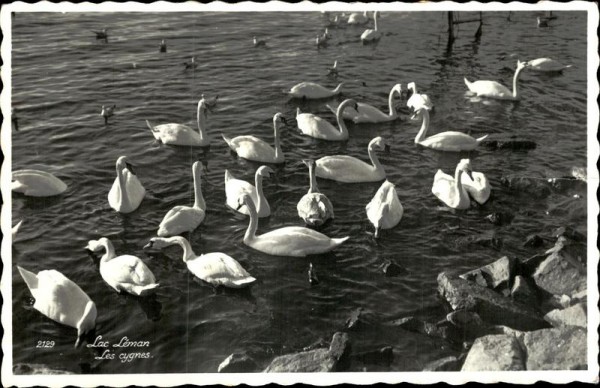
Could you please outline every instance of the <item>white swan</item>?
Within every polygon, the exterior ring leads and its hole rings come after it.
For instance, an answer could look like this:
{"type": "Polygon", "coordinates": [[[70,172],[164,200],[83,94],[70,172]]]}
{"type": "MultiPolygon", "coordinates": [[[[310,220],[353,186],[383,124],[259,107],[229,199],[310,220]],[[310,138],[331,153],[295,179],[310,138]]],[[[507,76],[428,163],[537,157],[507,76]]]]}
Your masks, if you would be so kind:
{"type": "Polygon", "coordinates": [[[67,189],[67,185],[61,180],[50,173],[43,171],[31,169],[12,171],[12,176],[11,187],[12,191],[21,193],[27,196],[42,197],[59,195],[67,189]]]}
{"type": "Polygon", "coordinates": [[[470,92],[474,93],[478,96],[508,100],[517,100],[520,98],[517,85],[519,76],[522,70],[528,66],[527,62],[522,62],[518,60],[517,63],[517,67],[513,79],[513,92],[503,85],[495,81],[482,80],[471,82],[464,78],[464,81],[470,92]]]}
{"type": "Polygon", "coordinates": [[[432,188],[432,193],[449,207],[456,209],[465,209],[469,208],[470,204],[469,196],[465,188],[462,184],[461,174],[464,172],[469,175],[471,174],[471,168],[469,159],[462,159],[457,165],[454,178],[451,176],[442,172],[442,170],[438,170],[434,177],[434,180],[432,188]]]}
{"type": "Polygon", "coordinates": [[[435,150],[452,152],[469,151],[473,150],[489,135],[486,135],[476,139],[464,133],[455,131],[448,131],[436,134],[429,137],[426,137],[429,126],[429,111],[425,108],[420,108],[413,116],[414,119],[420,114],[423,118],[422,126],[415,138],[415,143],[435,150]]]}
{"type": "Polygon", "coordinates": [[[195,201],[193,207],[179,205],[171,209],[164,217],[159,226],[157,234],[160,237],[165,237],[177,235],[186,232],[191,232],[199,226],[205,218],[206,204],[202,194],[201,185],[201,163],[197,161],[192,165],[192,170],[194,187],[195,201]]]}
{"type": "Polygon", "coordinates": [[[347,99],[338,106],[336,116],[339,129],[336,128],[327,121],[311,113],[301,113],[299,108],[297,108],[297,114],[296,118],[298,127],[303,134],[311,137],[326,140],[335,141],[348,140],[349,134],[343,119],[342,115],[345,109],[352,106],[356,110],[358,107],[357,103],[351,99],[347,99]]]}
{"type": "Polygon", "coordinates": [[[369,20],[369,17],[366,10],[362,13],[353,13],[349,15],[347,23],[349,24],[358,25],[366,24],[369,20]]]}
{"type": "Polygon", "coordinates": [[[538,59],[531,60],[527,62],[528,68],[534,71],[543,72],[559,72],[565,69],[572,67],[572,65],[565,65],[557,61],[550,58],[536,58],[538,59]]]}
{"type": "Polygon", "coordinates": [[[375,11],[373,16],[374,20],[374,29],[368,29],[363,32],[360,38],[363,44],[377,41],[381,38],[382,34],[381,33],[378,29],[378,11],[375,11]]]}
{"type": "Polygon", "coordinates": [[[329,219],[334,217],[333,205],[326,195],[320,193],[317,184],[314,168],[314,160],[303,160],[303,163],[308,166],[309,170],[310,183],[310,187],[307,193],[300,200],[297,205],[298,214],[309,226],[319,226],[325,223],[329,219]]]}
{"type": "Polygon", "coordinates": [[[227,170],[225,170],[225,180],[226,202],[227,206],[245,215],[250,215],[249,210],[245,207],[239,207],[239,200],[242,195],[246,194],[250,195],[255,205],[255,209],[258,208],[258,217],[268,217],[270,214],[270,206],[263,192],[263,186],[262,182],[264,176],[268,178],[274,172],[270,167],[262,166],[257,169],[255,176],[255,186],[245,181],[236,178],[227,170]]]}
{"type": "MultiPolygon", "coordinates": [[[[390,91],[388,98],[389,114],[387,114],[369,104],[361,103],[357,103],[359,109],[357,110],[351,107],[346,108],[343,112],[343,118],[351,120],[355,123],[375,123],[392,121],[398,118],[398,115],[394,103],[394,96],[397,95],[400,97],[402,92],[402,88],[401,84],[396,84],[390,91]]],[[[326,107],[330,109],[335,114],[337,113],[337,109],[334,105],[326,104],[326,107]]]]}
{"type": "Polygon", "coordinates": [[[376,182],[385,179],[386,174],[375,153],[375,148],[384,149],[389,149],[382,137],[376,137],[369,142],[368,149],[368,153],[372,164],[366,163],[354,157],[346,155],[325,156],[317,160],[315,172],[317,177],[333,180],[346,183],[371,182],[376,182]]]}
{"type": "Polygon", "coordinates": [[[13,243],[19,230],[23,222],[23,220],[21,220],[14,226],[13,225],[11,232],[13,241],[13,243]]]}
{"type": "Polygon", "coordinates": [[[276,229],[258,236],[256,234],[258,219],[252,198],[248,194],[244,194],[240,200],[240,207],[245,205],[250,213],[250,220],[248,228],[243,239],[244,243],[254,249],[272,255],[283,256],[302,257],[313,254],[320,254],[328,252],[345,242],[349,237],[339,238],[331,238],[319,232],[308,228],[292,226],[276,229]]]}
{"type": "Polygon", "coordinates": [[[135,174],[131,165],[127,161],[127,159],[124,155],[118,158],[116,165],[116,171],[117,175],[108,195],[108,201],[111,208],[121,213],[130,213],[137,209],[145,195],[145,189],[135,174]]]}
{"type": "Polygon", "coordinates": [[[332,97],[341,93],[344,86],[349,83],[360,82],[364,87],[366,83],[359,81],[346,81],[339,84],[335,89],[331,90],[324,87],[316,83],[312,82],[302,82],[294,86],[288,91],[286,93],[295,98],[314,99],[319,99],[332,97]]]}
{"type": "Polygon", "coordinates": [[[40,271],[37,275],[18,266],[17,267],[20,273],[35,300],[33,307],[38,311],[47,317],[57,322],[77,329],[77,339],[74,347],[79,346],[86,335],[94,329],[97,312],[96,306],[87,294],[75,283],[56,270],[46,270],[40,271]]]}
{"type": "Polygon", "coordinates": [[[417,87],[414,82],[410,82],[407,86],[407,89],[411,91],[412,95],[408,99],[406,104],[408,108],[412,111],[416,111],[423,107],[430,110],[434,107],[429,98],[426,94],[421,94],[417,92],[417,87]]]}
{"type": "Polygon", "coordinates": [[[255,37],[257,36],[253,36],[253,43],[254,47],[266,47],[266,41],[264,40],[259,40],[255,37]]]}
{"type": "Polygon", "coordinates": [[[210,145],[210,138],[208,137],[206,128],[207,122],[207,104],[205,99],[201,97],[197,107],[197,122],[198,132],[186,125],[173,123],[154,126],[148,119],[146,122],[153,134],[155,138],[164,144],[186,146],[198,146],[202,147],[210,145]]]}
{"type": "Polygon", "coordinates": [[[252,135],[240,136],[231,139],[222,134],[224,140],[228,145],[232,151],[236,152],[238,156],[250,160],[265,163],[283,163],[285,158],[284,154],[281,148],[279,135],[280,123],[287,125],[287,122],[281,113],[276,113],[273,118],[274,134],[274,148],[264,141],[252,135]]]}
{"type": "Polygon", "coordinates": [[[204,254],[197,256],[194,252],[188,240],[180,236],[165,238],[157,237],[151,238],[149,243],[143,247],[146,249],[151,248],[160,249],[172,245],[180,245],[183,249],[183,260],[186,264],[189,271],[197,277],[210,284],[217,286],[223,286],[233,288],[242,288],[250,285],[256,281],[236,260],[224,253],[217,252],[204,254]]]}
{"type": "Polygon", "coordinates": [[[104,249],[105,253],[101,258],[99,267],[100,273],[105,282],[118,292],[124,291],[137,296],[143,296],[154,292],[159,285],[156,281],[155,276],[142,260],[135,256],[129,255],[125,255],[117,256],[112,242],[103,236],[98,240],[90,240],[85,248],[93,252],[98,252],[104,249]]]}
{"type": "Polygon", "coordinates": [[[332,67],[328,69],[328,75],[335,77],[339,76],[338,75],[337,64],[337,60],[335,60],[333,65],[332,67]]]}
{"type": "Polygon", "coordinates": [[[375,232],[374,236],[378,238],[380,229],[391,229],[399,223],[403,215],[404,210],[402,205],[399,200],[394,184],[386,180],[378,190],[370,202],[366,206],[366,211],[368,219],[375,226],[375,232]]]}
{"type": "Polygon", "coordinates": [[[463,186],[467,192],[476,202],[480,204],[484,204],[489,199],[491,192],[491,186],[487,178],[483,173],[479,172],[471,171],[471,177],[467,174],[461,174],[461,182],[463,186]]]}

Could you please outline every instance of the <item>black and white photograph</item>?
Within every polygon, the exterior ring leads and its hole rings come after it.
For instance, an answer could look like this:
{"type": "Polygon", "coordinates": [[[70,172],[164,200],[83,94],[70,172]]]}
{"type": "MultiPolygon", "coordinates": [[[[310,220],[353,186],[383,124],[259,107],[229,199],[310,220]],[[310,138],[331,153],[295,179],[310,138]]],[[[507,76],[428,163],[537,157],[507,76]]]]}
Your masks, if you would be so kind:
{"type": "Polygon", "coordinates": [[[567,3],[282,3],[11,3],[2,5],[2,172],[2,385],[95,386],[206,384],[332,384],[502,382],[531,384],[537,381],[598,383],[598,139],[598,4],[575,0],[567,3]]]}

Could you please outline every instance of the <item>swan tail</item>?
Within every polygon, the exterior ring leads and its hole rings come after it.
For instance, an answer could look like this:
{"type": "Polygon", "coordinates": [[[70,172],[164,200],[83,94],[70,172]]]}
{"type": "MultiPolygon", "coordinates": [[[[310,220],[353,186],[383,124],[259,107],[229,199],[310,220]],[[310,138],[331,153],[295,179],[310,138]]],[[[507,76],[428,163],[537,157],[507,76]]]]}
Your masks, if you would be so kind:
{"type": "Polygon", "coordinates": [[[470,91],[472,83],[465,77],[464,80],[464,82],[467,87],[470,91]]]}
{"type": "Polygon", "coordinates": [[[226,169],[225,171],[224,180],[226,184],[229,180],[233,179],[233,177],[230,172],[226,169]]]}
{"type": "Polygon", "coordinates": [[[489,136],[489,134],[484,136],[483,136],[477,139],[476,140],[477,143],[479,144],[489,136]]]}
{"type": "Polygon", "coordinates": [[[256,280],[254,277],[250,276],[239,279],[235,279],[231,281],[232,284],[238,287],[243,287],[251,284],[255,282],[256,280]]]}
{"type": "Polygon", "coordinates": [[[568,64],[570,65],[565,65],[564,67],[565,69],[570,68],[574,65],[568,64]]]}
{"type": "Polygon", "coordinates": [[[232,139],[227,137],[223,134],[221,134],[221,135],[223,139],[231,149],[235,151],[235,148],[233,144],[232,143],[232,139]]]}
{"type": "Polygon", "coordinates": [[[155,125],[154,125],[148,120],[146,120],[146,123],[148,127],[149,127],[153,134],[156,139],[160,139],[159,134],[160,131],[158,131],[155,129],[155,125]]]}
{"type": "Polygon", "coordinates": [[[296,113],[296,117],[298,116],[302,113],[299,107],[297,107],[296,113]]]}
{"type": "Polygon", "coordinates": [[[377,238],[379,237],[379,233],[380,229],[379,227],[375,227],[374,237],[377,238]]]}
{"type": "Polygon", "coordinates": [[[345,236],[347,237],[339,238],[332,238],[333,246],[336,247],[340,245],[346,241],[351,237],[349,236],[345,236]]]}
{"type": "Polygon", "coordinates": [[[137,295],[139,296],[143,296],[147,294],[151,293],[160,285],[157,283],[147,285],[143,286],[133,286],[132,288],[132,292],[137,295]]]}
{"type": "Polygon", "coordinates": [[[29,290],[34,290],[38,288],[38,280],[37,275],[30,271],[26,270],[19,266],[17,266],[18,269],[29,290]]]}

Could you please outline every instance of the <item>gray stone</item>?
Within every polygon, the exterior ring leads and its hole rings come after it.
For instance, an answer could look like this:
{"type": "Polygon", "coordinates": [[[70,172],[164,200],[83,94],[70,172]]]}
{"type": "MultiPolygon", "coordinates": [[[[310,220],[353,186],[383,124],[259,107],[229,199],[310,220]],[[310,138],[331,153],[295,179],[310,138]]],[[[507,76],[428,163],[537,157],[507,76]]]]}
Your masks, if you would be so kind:
{"type": "Polygon", "coordinates": [[[525,364],[524,355],[518,341],[514,336],[506,335],[487,335],[476,339],[468,354],[462,367],[461,371],[514,371],[525,370],[525,364]]]}
{"type": "Polygon", "coordinates": [[[551,194],[551,190],[547,183],[542,180],[536,178],[513,176],[515,175],[510,175],[501,177],[501,184],[514,191],[517,191],[532,195],[537,198],[546,198],[551,194]]]}
{"type": "Polygon", "coordinates": [[[484,322],[478,314],[474,312],[463,310],[459,310],[449,313],[446,318],[446,319],[459,329],[465,338],[470,339],[476,338],[490,333],[490,325],[484,322]]]}
{"type": "Polygon", "coordinates": [[[510,258],[505,256],[489,264],[463,274],[459,276],[466,280],[474,281],[478,284],[482,286],[494,289],[500,288],[509,288],[510,284],[515,273],[517,262],[516,258],[510,258]]]}
{"type": "Polygon", "coordinates": [[[428,322],[412,317],[406,317],[391,322],[391,325],[401,328],[408,331],[427,335],[431,337],[442,338],[451,342],[458,343],[462,342],[462,336],[458,329],[448,321],[444,321],[437,323],[428,322]]]}
{"type": "Polygon", "coordinates": [[[449,356],[431,362],[425,365],[422,371],[460,371],[461,367],[459,359],[453,356],[449,356]]]}
{"type": "Polygon", "coordinates": [[[527,370],[582,370],[587,369],[587,339],[586,330],[580,327],[574,326],[567,326],[560,328],[546,329],[528,332],[523,335],[522,342],[527,354],[526,366],[527,370]]]}
{"type": "Polygon", "coordinates": [[[586,306],[583,302],[572,306],[565,309],[556,309],[551,311],[543,317],[554,326],[557,327],[572,325],[572,326],[587,327],[587,317],[586,306]]]}
{"type": "Polygon", "coordinates": [[[538,304],[537,290],[531,285],[527,279],[519,275],[515,277],[513,286],[511,292],[511,296],[514,300],[529,306],[537,306],[538,304]]]}
{"type": "Polygon", "coordinates": [[[577,242],[581,242],[585,243],[586,241],[586,236],[583,234],[570,227],[564,227],[564,226],[556,229],[553,233],[554,237],[558,238],[562,236],[566,237],[572,240],[577,242]]]}
{"type": "Polygon", "coordinates": [[[245,353],[234,353],[229,356],[219,365],[218,370],[219,373],[240,373],[257,372],[259,368],[255,361],[249,356],[245,353]]]}
{"type": "Polygon", "coordinates": [[[358,308],[351,313],[349,318],[345,321],[345,330],[353,331],[357,331],[369,329],[373,328],[375,324],[376,320],[373,314],[365,313],[362,308],[358,308]]]}
{"type": "Polygon", "coordinates": [[[534,235],[529,235],[523,245],[525,247],[538,248],[544,245],[545,240],[537,234],[532,234],[534,235]]]}
{"type": "Polygon", "coordinates": [[[333,358],[336,364],[336,370],[344,369],[348,366],[349,362],[349,356],[351,352],[351,348],[348,334],[341,332],[336,332],[333,337],[329,349],[330,356],[333,358]]]}
{"type": "Polygon", "coordinates": [[[394,277],[402,274],[406,274],[407,270],[404,268],[393,262],[389,260],[385,260],[385,261],[381,266],[380,268],[386,277],[394,277]]]}
{"type": "Polygon", "coordinates": [[[551,294],[570,296],[587,288],[586,275],[584,270],[573,255],[572,250],[568,249],[566,238],[561,236],[558,240],[554,248],[548,251],[550,254],[538,267],[532,277],[539,288],[551,294]]]}

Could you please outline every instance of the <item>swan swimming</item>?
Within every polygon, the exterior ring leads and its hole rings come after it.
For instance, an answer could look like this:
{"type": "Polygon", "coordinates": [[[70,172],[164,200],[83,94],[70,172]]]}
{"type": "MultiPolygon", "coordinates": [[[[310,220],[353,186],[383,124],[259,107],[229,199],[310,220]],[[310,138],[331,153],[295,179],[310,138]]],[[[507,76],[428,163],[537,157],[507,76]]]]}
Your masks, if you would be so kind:
{"type": "Polygon", "coordinates": [[[349,236],[342,238],[331,238],[319,232],[308,228],[293,226],[276,229],[258,236],[256,234],[258,223],[258,219],[252,198],[248,194],[244,194],[240,199],[239,206],[246,206],[250,214],[250,221],[243,240],[244,244],[256,250],[272,255],[280,256],[303,257],[308,255],[325,253],[332,250],[347,240],[349,236]]]}
{"type": "Polygon", "coordinates": [[[118,292],[124,291],[137,296],[143,296],[154,292],[159,285],[156,281],[155,276],[142,260],[135,256],[129,255],[125,255],[117,256],[112,242],[103,236],[98,240],[90,240],[85,248],[92,252],[98,252],[105,249],[105,254],[101,257],[99,268],[100,273],[105,282],[118,292]]]}
{"type": "Polygon", "coordinates": [[[266,47],[266,41],[264,40],[259,40],[255,37],[257,36],[253,36],[253,43],[254,47],[266,47]]]}
{"type": "Polygon", "coordinates": [[[347,24],[356,25],[360,25],[365,24],[369,21],[369,17],[367,11],[362,12],[364,13],[353,13],[349,15],[348,19],[347,24]]]}
{"type": "Polygon", "coordinates": [[[274,134],[274,148],[264,141],[252,135],[240,136],[231,139],[222,134],[224,140],[232,151],[236,152],[238,156],[250,160],[265,163],[283,163],[285,158],[280,145],[279,130],[281,124],[289,125],[281,113],[276,113],[273,118],[274,134]]]}
{"type": "Polygon", "coordinates": [[[328,220],[334,218],[333,205],[326,195],[320,193],[317,184],[316,176],[314,170],[314,161],[306,159],[302,161],[309,169],[310,186],[308,192],[300,200],[297,205],[298,214],[305,222],[308,226],[319,226],[324,224],[328,220]]]}
{"type": "Polygon", "coordinates": [[[157,234],[160,237],[165,237],[177,235],[186,232],[190,232],[197,228],[203,221],[205,217],[206,208],[206,204],[202,194],[201,185],[201,163],[197,161],[192,165],[192,170],[194,187],[195,201],[193,207],[180,205],[173,208],[165,215],[159,226],[157,234]]]}
{"type": "Polygon", "coordinates": [[[470,205],[470,201],[468,193],[462,183],[461,174],[465,173],[471,176],[471,168],[469,159],[462,159],[457,165],[454,178],[451,176],[442,172],[442,170],[438,170],[434,177],[434,180],[432,188],[432,193],[449,207],[456,209],[467,209],[470,205]]]}
{"type": "MultiPolygon", "coordinates": [[[[389,114],[387,114],[369,104],[357,102],[358,110],[354,109],[351,107],[346,108],[343,112],[343,118],[346,119],[351,120],[355,123],[376,123],[392,121],[399,117],[394,104],[394,96],[401,97],[402,92],[402,88],[401,84],[396,84],[390,91],[388,98],[389,114]]],[[[334,114],[337,113],[337,107],[330,104],[326,104],[326,107],[331,110],[334,114]]]]}
{"type": "Polygon", "coordinates": [[[77,329],[77,339],[75,343],[75,347],[79,347],[86,335],[94,330],[97,313],[96,305],[84,291],[75,283],[56,270],[46,270],[40,271],[37,275],[18,266],[17,267],[20,273],[35,300],[33,308],[52,320],[77,329]]]}
{"type": "Polygon", "coordinates": [[[498,99],[509,100],[518,100],[520,97],[518,91],[518,79],[522,70],[530,65],[526,62],[522,62],[518,60],[517,63],[517,67],[513,79],[513,90],[512,92],[505,86],[495,81],[482,80],[471,82],[464,78],[464,82],[469,90],[479,96],[498,99]]]}
{"type": "Polygon", "coordinates": [[[197,65],[197,62],[195,62],[195,57],[192,57],[190,63],[184,62],[185,70],[192,69],[196,69],[197,65]]]}
{"type": "Polygon", "coordinates": [[[188,240],[180,236],[169,237],[171,238],[152,237],[149,242],[143,249],[160,249],[172,245],[178,245],[182,247],[183,251],[183,260],[190,272],[200,279],[214,286],[223,286],[233,288],[242,288],[250,285],[256,281],[236,260],[224,253],[218,252],[204,254],[197,256],[194,252],[188,240]]]}
{"type": "Polygon", "coordinates": [[[128,163],[126,156],[120,156],[116,163],[116,171],[117,175],[108,195],[108,201],[111,208],[120,213],[130,213],[137,209],[145,195],[145,189],[134,172],[132,165],[128,163]]]}
{"type": "Polygon", "coordinates": [[[287,93],[294,98],[313,99],[319,99],[332,97],[341,93],[344,86],[349,83],[360,82],[363,86],[367,86],[364,82],[360,81],[346,81],[339,84],[335,89],[331,90],[324,87],[316,83],[312,82],[302,82],[292,87],[287,93]]]}
{"type": "Polygon", "coordinates": [[[334,78],[338,76],[337,64],[337,60],[335,60],[333,65],[332,67],[328,69],[328,73],[327,75],[334,77],[334,78]]]}
{"type": "Polygon", "coordinates": [[[478,146],[488,135],[486,135],[476,139],[464,133],[455,131],[448,131],[436,134],[429,137],[426,137],[429,126],[429,113],[427,108],[423,107],[416,112],[413,116],[414,119],[421,115],[423,119],[421,128],[415,138],[415,144],[421,145],[435,150],[452,152],[469,151],[476,149],[478,146]]]}
{"type": "Polygon", "coordinates": [[[116,104],[112,106],[108,106],[102,105],[102,109],[100,115],[104,117],[105,125],[109,124],[108,123],[108,118],[114,115],[114,111],[116,108],[116,104]]]}
{"type": "Polygon", "coordinates": [[[43,171],[31,169],[12,171],[11,187],[12,191],[21,193],[27,196],[40,197],[54,196],[62,193],[67,189],[67,185],[61,180],[50,173],[43,171]]]}
{"type": "Polygon", "coordinates": [[[483,173],[479,172],[471,171],[471,177],[467,174],[461,174],[461,182],[463,186],[467,192],[478,204],[483,205],[489,199],[491,192],[491,186],[487,178],[483,173]]]}
{"type": "Polygon", "coordinates": [[[258,218],[268,217],[271,213],[269,204],[263,192],[263,185],[262,181],[264,177],[268,177],[274,172],[270,167],[262,166],[257,169],[255,176],[255,186],[245,181],[236,178],[227,170],[225,170],[225,179],[226,205],[242,214],[249,215],[249,211],[245,206],[239,207],[239,199],[245,194],[250,195],[255,205],[255,212],[258,207],[258,218]]]}
{"type": "Polygon", "coordinates": [[[368,164],[354,157],[346,155],[325,156],[316,161],[316,176],[321,178],[333,180],[345,183],[376,182],[385,179],[386,174],[375,153],[375,149],[385,150],[389,150],[389,146],[387,145],[382,137],[376,137],[369,142],[368,149],[368,153],[372,164],[368,164]]]}
{"type": "Polygon", "coordinates": [[[351,99],[345,100],[338,106],[336,116],[339,129],[336,128],[327,121],[311,113],[301,113],[298,107],[296,118],[298,127],[303,134],[314,138],[333,141],[338,141],[347,140],[349,136],[348,131],[343,119],[342,115],[345,109],[351,107],[358,109],[357,103],[351,99]]]}
{"type": "Polygon", "coordinates": [[[407,107],[412,111],[415,112],[423,107],[429,110],[433,110],[433,105],[427,95],[418,93],[416,83],[411,82],[407,85],[407,89],[413,93],[408,99],[406,103],[407,107]]]}
{"type": "Polygon", "coordinates": [[[541,72],[560,72],[568,68],[572,67],[572,65],[564,65],[557,61],[550,58],[538,58],[533,60],[527,61],[528,68],[534,71],[541,72]]]}
{"type": "Polygon", "coordinates": [[[96,34],[96,39],[102,39],[106,40],[108,36],[106,27],[100,31],[96,31],[92,30],[92,32],[96,34]]]}
{"type": "Polygon", "coordinates": [[[386,180],[378,190],[370,202],[366,206],[366,211],[368,219],[375,226],[375,232],[374,236],[378,238],[380,229],[391,229],[399,223],[403,215],[404,210],[402,205],[399,200],[394,184],[386,180]]]}
{"type": "Polygon", "coordinates": [[[159,45],[159,52],[167,52],[167,46],[165,40],[163,39],[159,45]]]}
{"type": "Polygon", "coordinates": [[[156,139],[164,144],[184,146],[198,146],[202,147],[210,145],[210,139],[207,134],[206,127],[208,105],[205,99],[201,97],[197,107],[197,121],[198,131],[196,131],[190,127],[185,125],[172,123],[168,124],[163,124],[156,126],[146,119],[146,122],[152,133],[156,139]]]}
{"type": "Polygon", "coordinates": [[[374,22],[374,29],[368,29],[363,32],[360,38],[363,44],[369,43],[377,41],[381,38],[382,34],[381,33],[378,29],[378,17],[379,11],[375,11],[373,16],[374,22]]]}

